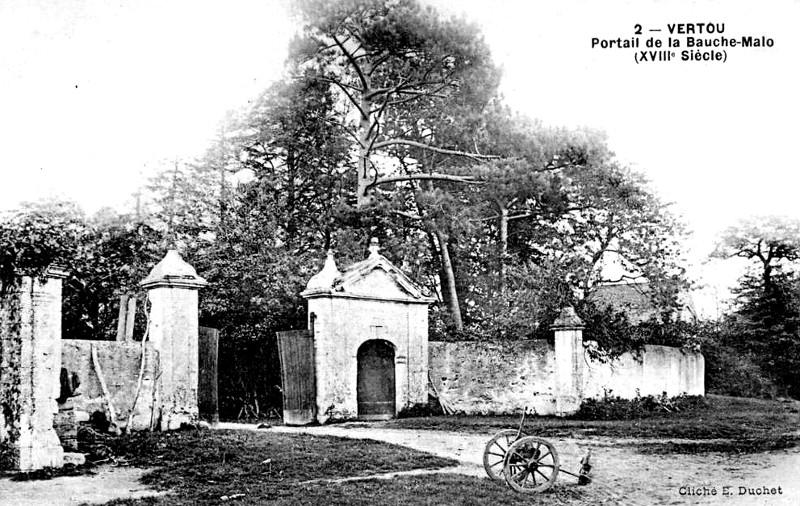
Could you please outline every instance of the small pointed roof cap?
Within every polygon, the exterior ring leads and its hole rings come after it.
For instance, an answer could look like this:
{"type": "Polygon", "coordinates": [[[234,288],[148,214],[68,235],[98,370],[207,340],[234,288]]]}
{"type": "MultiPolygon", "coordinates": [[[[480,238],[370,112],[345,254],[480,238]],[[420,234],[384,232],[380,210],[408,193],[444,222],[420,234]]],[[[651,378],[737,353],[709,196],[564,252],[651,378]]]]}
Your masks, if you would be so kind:
{"type": "Polygon", "coordinates": [[[373,259],[380,257],[380,249],[379,241],[377,237],[373,237],[370,241],[369,249],[369,254],[368,258],[373,259]]]}
{"type": "Polygon", "coordinates": [[[584,328],[584,324],[577,314],[572,306],[567,306],[562,309],[557,319],[553,323],[550,328],[554,330],[575,330],[584,328]]]}
{"type": "Polygon", "coordinates": [[[203,278],[197,275],[196,271],[193,267],[183,260],[177,250],[169,250],[163,259],[153,268],[149,274],[139,285],[146,289],[165,286],[166,287],[175,287],[196,289],[207,285],[207,281],[203,278]]]}
{"type": "Polygon", "coordinates": [[[341,274],[336,264],[333,250],[329,248],[323,268],[307,282],[306,292],[320,290],[320,289],[329,290],[332,286],[334,282],[341,274]]]}

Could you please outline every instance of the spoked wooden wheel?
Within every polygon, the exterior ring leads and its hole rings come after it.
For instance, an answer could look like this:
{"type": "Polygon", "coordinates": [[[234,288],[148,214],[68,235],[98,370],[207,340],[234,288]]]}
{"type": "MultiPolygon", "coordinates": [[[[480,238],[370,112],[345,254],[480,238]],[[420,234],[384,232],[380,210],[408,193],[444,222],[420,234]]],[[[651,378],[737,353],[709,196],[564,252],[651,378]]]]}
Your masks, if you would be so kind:
{"type": "Polygon", "coordinates": [[[518,430],[506,429],[495,434],[486,445],[483,455],[483,463],[486,473],[491,479],[501,481],[503,480],[504,459],[509,448],[518,438],[518,430]]]}
{"type": "Polygon", "coordinates": [[[531,435],[518,440],[511,445],[506,453],[503,475],[508,485],[517,492],[536,493],[545,491],[555,483],[559,469],[559,458],[554,446],[546,440],[531,435]]]}

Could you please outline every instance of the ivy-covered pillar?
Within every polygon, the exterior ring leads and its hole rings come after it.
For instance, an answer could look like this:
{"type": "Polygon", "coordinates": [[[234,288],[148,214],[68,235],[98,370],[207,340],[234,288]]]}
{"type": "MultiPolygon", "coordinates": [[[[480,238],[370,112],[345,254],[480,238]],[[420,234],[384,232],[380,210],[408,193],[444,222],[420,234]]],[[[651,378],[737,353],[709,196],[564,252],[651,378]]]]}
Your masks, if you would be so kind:
{"type": "Polygon", "coordinates": [[[583,358],[584,354],[582,333],[584,325],[572,306],[563,309],[551,327],[554,332],[556,397],[556,413],[559,417],[575,413],[579,410],[583,394],[583,358]]]}
{"type": "Polygon", "coordinates": [[[160,375],[156,387],[155,418],[159,420],[158,428],[162,430],[175,430],[185,423],[192,424],[198,422],[198,384],[199,362],[198,346],[199,336],[198,311],[198,290],[208,283],[196,273],[195,269],[181,258],[177,251],[171,249],[140,284],[148,291],[148,297],[151,304],[149,338],[158,352],[160,360],[160,375]]]}
{"type": "Polygon", "coordinates": [[[53,427],[54,416],[58,409],[56,399],[60,393],[62,281],[67,273],[51,268],[41,277],[20,276],[0,287],[0,448],[5,465],[23,471],[62,466],[64,454],[60,441],[53,427]]]}

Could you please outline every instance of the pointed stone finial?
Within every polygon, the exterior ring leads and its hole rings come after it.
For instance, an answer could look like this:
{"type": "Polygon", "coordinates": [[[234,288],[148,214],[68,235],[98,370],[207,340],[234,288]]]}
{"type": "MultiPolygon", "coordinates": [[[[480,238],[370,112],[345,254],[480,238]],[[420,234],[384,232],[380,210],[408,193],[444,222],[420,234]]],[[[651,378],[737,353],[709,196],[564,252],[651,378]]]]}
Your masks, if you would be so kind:
{"type": "Polygon", "coordinates": [[[153,288],[162,286],[186,288],[200,288],[207,284],[206,280],[196,274],[196,270],[182,259],[179,253],[175,250],[169,250],[163,259],[153,268],[149,274],[139,285],[146,289],[153,288]]]}
{"type": "Polygon", "coordinates": [[[584,328],[584,324],[577,314],[572,306],[567,306],[562,309],[558,317],[551,326],[551,329],[556,330],[565,330],[582,329],[584,328]]]}
{"type": "Polygon", "coordinates": [[[332,286],[335,279],[341,275],[336,264],[333,250],[329,249],[327,252],[327,257],[323,267],[320,272],[313,276],[309,281],[306,287],[306,291],[317,289],[330,289],[332,286]]]}
{"type": "Polygon", "coordinates": [[[378,238],[377,237],[373,237],[370,241],[369,252],[370,250],[369,258],[375,258],[379,256],[380,247],[378,238]]]}

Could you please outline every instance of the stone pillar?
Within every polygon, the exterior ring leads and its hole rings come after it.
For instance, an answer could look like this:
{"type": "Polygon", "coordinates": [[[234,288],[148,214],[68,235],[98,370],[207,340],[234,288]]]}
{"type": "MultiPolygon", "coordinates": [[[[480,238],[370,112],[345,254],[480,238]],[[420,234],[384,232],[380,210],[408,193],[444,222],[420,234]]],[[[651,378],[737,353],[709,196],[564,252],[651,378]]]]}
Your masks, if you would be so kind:
{"type": "Polygon", "coordinates": [[[160,376],[156,386],[155,418],[160,421],[157,427],[161,430],[179,429],[182,423],[196,423],[199,417],[198,404],[198,378],[199,364],[198,345],[199,335],[198,312],[198,290],[207,284],[205,280],[197,275],[195,269],[185,262],[175,250],[170,250],[141,283],[142,287],[148,290],[148,297],[151,303],[149,339],[159,353],[160,363],[160,376]]]}
{"type": "Polygon", "coordinates": [[[60,394],[62,281],[67,273],[51,268],[42,280],[23,276],[12,286],[7,287],[0,300],[0,441],[11,448],[12,466],[22,471],[62,466],[64,453],[53,425],[54,417],[58,410],[56,399],[60,394]]]}
{"type": "Polygon", "coordinates": [[[554,332],[555,350],[556,414],[561,417],[577,412],[580,407],[583,395],[583,373],[584,359],[582,332],[584,325],[571,306],[563,309],[551,327],[554,332]]]}

